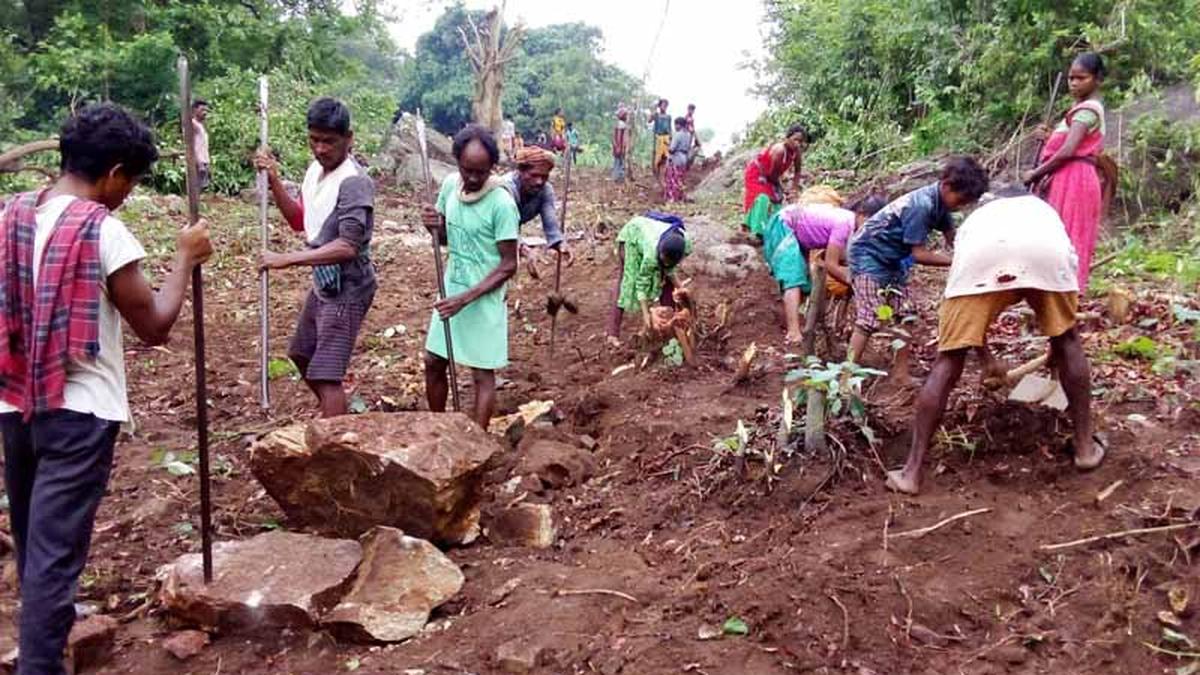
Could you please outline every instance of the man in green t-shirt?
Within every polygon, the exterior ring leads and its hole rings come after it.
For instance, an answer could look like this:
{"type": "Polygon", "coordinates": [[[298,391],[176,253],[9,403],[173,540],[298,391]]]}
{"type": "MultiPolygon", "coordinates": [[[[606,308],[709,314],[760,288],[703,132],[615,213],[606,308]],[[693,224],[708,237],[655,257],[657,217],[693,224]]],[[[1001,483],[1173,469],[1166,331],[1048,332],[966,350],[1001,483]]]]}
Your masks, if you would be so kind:
{"type": "Polygon", "coordinates": [[[422,222],[448,248],[449,260],[444,276],[446,297],[436,303],[430,321],[426,344],[425,369],[427,401],[431,411],[444,413],[448,392],[448,352],[444,325],[449,324],[455,363],[472,367],[476,398],[468,413],[486,430],[495,408],[495,370],[508,364],[507,308],[505,301],[506,283],[517,271],[518,211],[513,197],[491,173],[500,156],[498,144],[488,129],[477,125],[468,125],[453,138],[452,152],[459,169],[444,179],[435,206],[425,205],[422,222]]]}

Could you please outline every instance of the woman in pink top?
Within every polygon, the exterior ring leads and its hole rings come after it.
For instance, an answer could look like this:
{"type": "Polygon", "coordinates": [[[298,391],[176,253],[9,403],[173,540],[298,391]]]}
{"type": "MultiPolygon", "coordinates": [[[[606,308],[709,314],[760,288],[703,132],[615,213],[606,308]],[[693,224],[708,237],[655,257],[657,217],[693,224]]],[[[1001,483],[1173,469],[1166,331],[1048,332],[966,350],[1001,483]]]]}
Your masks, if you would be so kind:
{"type": "Polygon", "coordinates": [[[1058,212],[1079,258],[1078,278],[1081,294],[1086,292],[1092,255],[1096,245],[1103,208],[1103,194],[1095,158],[1103,151],[1105,130],[1104,123],[1104,108],[1099,98],[1099,89],[1106,73],[1105,65],[1099,54],[1085,53],[1076,57],[1068,73],[1068,85],[1075,102],[1044,145],[1037,168],[1024,174],[1023,182],[1028,185],[1038,184],[1037,190],[1058,212]]]}
{"type": "Polygon", "coordinates": [[[852,203],[848,209],[826,204],[791,205],[773,216],[764,233],[764,257],[783,294],[784,313],[787,330],[786,339],[787,343],[797,343],[801,340],[800,306],[804,298],[812,289],[807,260],[809,251],[824,249],[823,263],[830,277],[849,285],[850,275],[843,261],[850,236],[863,222],[886,204],[886,199],[876,195],[868,195],[852,203]]]}

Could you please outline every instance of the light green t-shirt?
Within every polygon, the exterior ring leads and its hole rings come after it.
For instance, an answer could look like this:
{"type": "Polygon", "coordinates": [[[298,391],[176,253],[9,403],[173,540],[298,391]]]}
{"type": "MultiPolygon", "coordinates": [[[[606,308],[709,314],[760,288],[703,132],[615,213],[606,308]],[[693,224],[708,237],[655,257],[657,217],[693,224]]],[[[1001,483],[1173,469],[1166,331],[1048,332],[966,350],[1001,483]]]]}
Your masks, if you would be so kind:
{"type": "MultiPolygon", "coordinates": [[[[515,202],[507,190],[497,187],[476,203],[464,204],[459,197],[460,176],[453,172],[442,183],[435,207],[446,219],[449,260],[445,273],[446,292],[449,297],[465,292],[479,283],[501,263],[501,257],[497,243],[518,239],[519,217],[515,202]]],[[[469,367],[491,370],[506,366],[508,362],[508,346],[506,288],[502,287],[482,296],[464,308],[450,320],[451,332],[455,361],[469,367]]],[[[426,346],[427,350],[445,358],[447,353],[442,320],[435,310],[431,317],[426,346]]]]}

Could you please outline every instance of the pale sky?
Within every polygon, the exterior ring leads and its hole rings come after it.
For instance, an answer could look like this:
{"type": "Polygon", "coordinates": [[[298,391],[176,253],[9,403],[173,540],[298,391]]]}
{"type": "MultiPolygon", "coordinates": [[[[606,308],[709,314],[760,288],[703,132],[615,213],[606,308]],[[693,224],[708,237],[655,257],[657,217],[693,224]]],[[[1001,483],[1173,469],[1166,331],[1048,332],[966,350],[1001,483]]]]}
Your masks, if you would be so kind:
{"type": "MultiPolygon", "coordinates": [[[[728,147],[732,135],[742,131],[765,107],[763,102],[747,92],[753,85],[753,73],[738,66],[761,56],[762,0],[741,0],[737,2],[709,2],[695,0],[507,0],[506,19],[510,24],[520,20],[530,27],[579,21],[598,27],[603,33],[605,60],[620,67],[640,80],[666,7],[667,13],[647,80],[647,90],[668,97],[672,116],[684,115],[687,103],[696,103],[697,128],[712,128],[716,133],[715,148],[728,147]]],[[[392,34],[398,45],[411,52],[419,36],[429,30],[448,3],[390,0],[388,10],[397,19],[392,25],[392,34]]],[[[494,0],[465,0],[468,9],[486,9],[499,3],[494,0]]]]}

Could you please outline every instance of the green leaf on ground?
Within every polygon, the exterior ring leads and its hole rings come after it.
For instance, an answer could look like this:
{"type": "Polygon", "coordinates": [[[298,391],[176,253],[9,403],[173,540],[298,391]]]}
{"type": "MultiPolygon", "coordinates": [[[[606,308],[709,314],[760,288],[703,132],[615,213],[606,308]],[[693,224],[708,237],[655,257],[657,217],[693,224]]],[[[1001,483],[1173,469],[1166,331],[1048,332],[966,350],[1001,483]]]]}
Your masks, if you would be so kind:
{"type": "Polygon", "coordinates": [[[349,412],[356,414],[362,414],[368,412],[369,406],[363,398],[356,394],[351,399],[348,406],[349,412]]]}
{"type": "Polygon", "coordinates": [[[884,322],[892,320],[894,316],[894,309],[889,305],[881,305],[876,307],[876,315],[879,320],[884,322]]]}
{"type": "Polygon", "coordinates": [[[268,379],[273,380],[285,377],[294,377],[299,375],[298,370],[295,365],[290,359],[282,358],[271,358],[268,363],[268,379]]]}
{"type": "Polygon", "coordinates": [[[1160,345],[1150,338],[1146,336],[1141,336],[1116,345],[1113,349],[1114,353],[1122,356],[1150,361],[1155,360],[1159,355],[1160,345]]]}
{"type": "Polygon", "coordinates": [[[730,616],[724,623],[722,627],[722,632],[727,635],[744,636],[749,633],[749,628],[746,622],[738,616],[730,616]]]}

